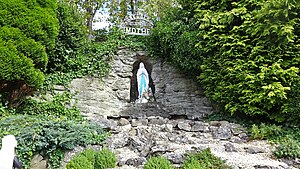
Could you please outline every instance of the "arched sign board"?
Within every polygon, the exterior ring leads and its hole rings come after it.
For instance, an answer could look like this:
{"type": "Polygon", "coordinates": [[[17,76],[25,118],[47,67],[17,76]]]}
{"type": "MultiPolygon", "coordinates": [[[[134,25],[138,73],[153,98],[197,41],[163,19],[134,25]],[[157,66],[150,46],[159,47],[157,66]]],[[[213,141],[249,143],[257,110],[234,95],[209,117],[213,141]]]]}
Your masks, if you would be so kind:
{"type": "Polygon", "coordinates": [[[133,15],[125,19],[124,28],[125,33],[129,35],[133,35],[148,36],[150,35],[150,30],[153,26],[153,23],[144,16],[137,15],[133,15]]]}

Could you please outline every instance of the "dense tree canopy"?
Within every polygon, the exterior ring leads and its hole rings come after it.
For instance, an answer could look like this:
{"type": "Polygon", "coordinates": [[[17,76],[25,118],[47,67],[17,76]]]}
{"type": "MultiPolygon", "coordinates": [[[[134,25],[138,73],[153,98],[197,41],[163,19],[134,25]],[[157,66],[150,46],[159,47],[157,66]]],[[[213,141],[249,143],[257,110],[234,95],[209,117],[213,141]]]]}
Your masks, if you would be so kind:
{"type": "Polygon", "coordinates": [[[88,36],[88,40],[89,38],[91,41],[93,30],[93,22],[95,18],[96,12],[102,7],[103,7],[105,0],[62,0],[62,2],[65,2],[70,6],[77,8],[81,10],[85,20],[85,23],[89,32],[88,36]]]}
{"type": "Polygon", "coordinates": [[[232,113],[243,112],[250,115],[266,115],[271,118],[281,122],[284,118],[282,106],[287,102],[287,95],[291,90],[291,86],[295,85],[299,80],[298,69],[300,53],[298,37],[299,33],[296,31],[299,27],[299,3],[294,1],[279,0],[271,1],[260,1],[257,2],[247,1],[234,2],[228,1],[212,6],[204,1],[198,4],[199,28],[199,38],[202,38],[197,45],[209,56],[205,60],[201,68],[203,72],[200,77],[209,95],[215,100],[217,100],[225,106],[226,110],[232,113]]]}
{"type": "Polygon", "coordinates": [[[222,0],[215,1],[207,0],[198,1],[180,0],[179,8],[170,10],[169,18],[166,18],[156,24],[151,36],[152,52],[161,56],[169,60],[185,70],[189,71],[198,72],[199,77],[199,81],[203,86],[208,96],[231,114],[242,113],[254,116],[261,115],[277,121],[293,120],[300,119],[297,112],[299,105],[292,100],[298,100],[295,93],[299,93],[299,73],[300,50],[299,45],[300,3],[292,0],[258,0],[253,1],[245,0],[238,1],[222,0]],[[293,105],[293,110],[289,107],[293,105]],[[293,119],[289,118],[292,114],[293,119]]]}

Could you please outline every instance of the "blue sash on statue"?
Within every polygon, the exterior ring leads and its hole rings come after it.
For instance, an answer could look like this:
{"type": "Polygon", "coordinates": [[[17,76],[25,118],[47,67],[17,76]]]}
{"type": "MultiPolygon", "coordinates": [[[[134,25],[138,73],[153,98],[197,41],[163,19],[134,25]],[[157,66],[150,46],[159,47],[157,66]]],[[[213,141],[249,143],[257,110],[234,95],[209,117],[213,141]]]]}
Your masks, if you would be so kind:
{"type": "Polygon", "coordinates": [[[143,93],[145,91],[147,91],[147,90],[146,75],[144,73],[140,74],[139,92],[140,92],[139,95],[141,98],[143,93]]]}

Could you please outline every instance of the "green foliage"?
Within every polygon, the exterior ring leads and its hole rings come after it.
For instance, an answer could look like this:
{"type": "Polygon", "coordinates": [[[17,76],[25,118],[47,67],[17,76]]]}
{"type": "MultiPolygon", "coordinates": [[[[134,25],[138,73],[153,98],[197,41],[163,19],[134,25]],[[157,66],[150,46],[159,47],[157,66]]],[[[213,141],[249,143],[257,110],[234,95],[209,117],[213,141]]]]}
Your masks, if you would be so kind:
{"type": "Polygon", "coordinates": [[[95,163],[95,159],[96,151],[91,149],[86,149],[80,153],[80,154],[84,156],[89,160],[87,161],[91,162],[91,165],[92,163],[94,167],[95,163]]]}
{"type": "Polygon", "coordinates": [[[65,73],[57,71],[57,72],[46,74],[44,82],[42,87],[39,91],[41,92],[39,93],[45,93],[45,91],[53,91],[54,87],[54,85],[58,84],[59,85],[68,86],[70,83],[76,76],[75,76],[71,73],[65,73]]]}
{"type": "Polygon", "coordinates": [[[72,159],[66,166],[67,169],[94,169],[94,167],[92,163],[83,155],[78,155],[72,158],[72,159]]]}
{"type": "Polygon", "coordinates": [[[195,19],[192,15],[194,8],[192,4],[180,4],[184,7],[178,9],[172,8],[166,9],[166,13],[168,14],[168,17],[164,17],[161,21],[155,23],[155,27],[151,31],[151,35],[149,38],[149,50],[152,55],[163,59],[172,63],[184,71],[187,72],[199,73],[200,66],[202,62],[201,52],[202,51],[195,47],[196,43],[200,40],[197,37],[198,32],[196,30],[198,26],[195,19]]]}
{"type": "Polygon", "coordinates": [[[150,37],[150,50],[152,54],[161,57],[177,66],[185,71],[197,73],[199,81],[205,90],[206,95],[212,100],[218,103],[223,110],[231,114],[244,114],[257,117],[262,116],[278,122],[282,122],[287,121],[297,123],[298,116],[296,96],[298,92],[299,75],[300,47],[299,49],[300,21],[298,14],[300,10],[299,2],[293,1],[280,0],[276,1],[271,0],[265,1],[261,0],[257,1],[239,1],[219,0],[213,2],[209,0],[197,1],[196,3],[189,0],[179,0],[180,8],[170,10],[169,15],[156,23],[150,37]],[[294,118],[290,118],[292,114],[294,118]]]}
{"type": "MultiPolygon", "coordinates": [[[[65,0],[61,0],[70,6],[77,8],[78,8],[78,10],[82,11],[82,15],[84,18],[85,24],[83,25],[86,25],[88,30],[88,39],[91,40],[91,38],[93,30],[92,28],[94,19],[98,19],[99,18],[94,18],[98,10],[103,7],[103,6],[106,1],[107,0],[97,0],[81,1],[65,0]]],[[[108,4],[110,4],[109,2],[108,4]]]]}
{"type": "Polygon", "coordinates": [[[93,34],[94,38],[94,41],[97,42],[102,42],[107,41],[109,37],[108,36],[109,34],[107,29],[97,29],[99,30],[94,30],[93,34]]]}
{"type": "Polygon", "coordinates": [[[297,46],[298,42],[293,40],[297,34],[292,31],[296,26],[299,21],[294,13],[300,9],[291,2],[285,3],[285,1],[272,1],[255,3],[246,1],[236,2],[225,1],[211,8],[210,4],[203,2],[198,4],[197,14],[200,25],[199,30],[199,38],[201,39],[197,45],[200,49],[206,52],[206,58],[201,68],[203,72],[199,77],[205,88],[206,92],[211,98],[224,106],[226,110],[232,114],[240,112],[250,115],[265,115],[277,121],[283,121],[286,119],[282,115],[282,107],[287,100],[287,94],[290,90],[292,85],[299,79],[298,73],[297,62],[295,58],[299,57],[299,50],[297,46]],[[286,13],[286,5],[290,6],[291,12],[286,13]],[[254,4],[257,7],[253,8],[254,4]]]}
{"type": "Polygon", "coordinates": [[[103,149],[99,151],[96,151],[91,149],[87,149],[78,154],[74,157],[72,159],[67,165],[67,169],[86,169],[86,167],[94,169],[104,169],[116,167],[117,159],[114,153],[107,149],[103,149]]]}
{"type": "Polygon", "coordinates": [[[259,125],[252,125],[252,127],[250,131],[252,140],[253,139],[266,139],[270,141],[270,143],[274,144],[276,145],[276,149],[273,153],[276,157],[281,158],[285,157],[290,158],[299,158],[300,156],[299,151],[300,153],[300,145],[299,147],[300,139],[299,128],[297,127],[293,127],[288,125],[284,126],[279,126],[272,124],[266,124],[262,123],[259,125]]]}
{"type": "Polygon", "coordinates": [[[69,92],[65,92],[61,94],[57,94],[53,97],[52,101],[44,100],[37,100],[30,98],[24,101],[22,106],[18,109],[19,114],[34,115],[40,115],[59,118],[62,120],[71,120],[78,121],[83,120],[83,118],[79,110],[76,105],[70,105],[71,100],[73,95],[69,92]]]}
{"type": "Polygon", "coordinates": [[[58,33],[58,21],[56,17],[56,0],[48,0],[44,2],[40,2],[35,0],[11,0],[13,1],[0,0],[0,49],[0,70],[1,68],[0,77],[1,93],[2,94],[7,96],[6,99],[10,101],[10,106],[15,106],[17,102],[27,95],[31,94],[37,88],[41,87],[44,80],[44,75],[41,71],[45,71],[48,61],[47,52],[51,51],[54,47],[55,39],[58,33]],[[32,89],[27,91],[24,89],[32,89]]]}
{"type": "Polygon", "coordinates": [[[106,75],[110,71],[110,66],[108,62],[112,57],[116,48],[113,48],[112,44],[108,43],[100,44],[89,44],[83,47],[83,49],[73,57],[69,57],[65,62],[59,62],[60,71],[55,71],[51,73],[47,74],[43,87],[43,89],[48,90],[52,89],[53,85],[57,84],[67,86],[73,79],[78,78],[89,75],[102,77],[106,75]]]}
{"type": "Polygon", "coordinates": [[[120,43],[120,45],[129,49],[133,51],[144,50],[146,50],[147,46],[146,48],[147,41],[147,37],[143,36],[137,36],[127,35],[124,40],[120,43]]]}
{"type": "Polygon", "coordinates": [[[107,135],[102,129],[101,126],[92,123],[84,122],[66,121],[62,121],[57,118],[48,117],[41,115],[36,115],[32,116],[28,115],[18,115],[16,116],[11,116],[0,120],[1,129],[0,133],[0,137],[3,137],[4,135],[11,134],[15,135],[18,141],[17,153],[26,168],[28,167],[32,156],[36,153],[39,153],[45,156],[53,157],[55,159],[50,159],[53,163],[54,166],[58,165],[58,160],[61,159],[59,151],[71,150],[77,146],[84,146],[90,144],[101,144],[107,135]]]}
{"type": "Polygon", "coordinates": [[[48,165],[48,169],[59,169],[61,165],[61,163],[64,158],[64,152],[62,150],[58,149],[55,150],[49,153],[49,159],[47,165],[48,165]]]}
{"type": "Polygon", "coordinates": [[[201,152],[193,154],[188,154],[186,159],[183,164],[182,169],[191,169],[189,168],[198,169],[211,169],[215,168],[222,169],[229,169],[231,168],[224,163],[226,162],[217,157],[212,154],[209,148],[206,149],[201,151],[201,152]]]}
{"type": "MultiPolygon", "coordinates": [[[[299,112],[300,108],[299,99],[300,90],[299,79],[300,43],[299,39],[300,33],[300,21],[299,17],[300,7],[299,2],[280,0],[237,1],[221,0],[213,1],[207,0],[199,1],[179,0],[180,8],[171,10],[167,17],[156,23],[150,37],[150,50],[152,54],[168,61],[185,71],[198,73],[198,80],[202,85],[207,96],[218,104],[221,112],[225,112],[231,115],[240,116],[247,122],[274,120],[282,126],[268,124],[252,125],[250,132],[253,139],[268,139],[278,145],[277,150],[273,153],[278,157],[297,157],[298,147],[300,138],[298,129],[292,128],[299,125],[299,112]]],[[[191,163],[185,168],[194,168],[198,161],[191,157],[191,163]]],[[[224,114],[219,115],[224,119],[224,114]]],[[[232,119],[227,117],[228,121],[232,119]]]]}
{"type": "Polygon", "coordinates": [[[295,125],[299,125],[300,123],[300,97],[299,99],[300,91],[300,84],[299,82],[295,82],[297,83],[292,84],[291,89],[287,96],[288,99],[287,100],[286,104],[283,105],[283,111],[282,115],[285,116],[287,124],[290,124],[291,126],[295,125]]]}
{"type": "Polygon", "coordinates": [[[96,151],[95,151],[91,149],[86,149],[78,154],[74,157],[72,159],[67,165],[66,168],[69,169],[83,169],[87,168],[94,169],[95,161],[95,157],[96,151]]]}
{"type": "Polygon", "coordinates": [[[143,168],[144,169],[172,169],[174,168],[169,160],[168,160],[164,157],[161,156],[157,157],[151,157],[146,163],[143,168]]]}
{"type": "Polygon", "coordinates": [[[97,39],[100,39],[97,37],[104,36],[106,37],[106,43],[111,44],[113,51],[116,52],[117,48],[120,47],[125,47],[134,51],[140,50],[144,50],[146,49],[147,37],[143,36],[138,36],[126,35],[123,30],[123,29],[116,26],[115,26],[111,28],[106,32],[102,32],[102,33],[98,31],[94,36],[95,36],[95,41],[98,42],[97,39]]]}
{"type": "Polygon", "coordinates": [[[289,135],[288,135],[281,139],[281,140],[279,145],[274,152],[274,155],[279,158],[294,158],[292,159],[299,158],[300,156],[300,142],[298,138],[298,140],[289,135]]]}
{"type": "Polygon", "coordinates": [[[41,43],[37,42],[33,39],[26,37],[23,32],[22,33],[20,29],[6,26],[5,26],[1,28],[0,33],[0,37],[5,41],[11,41],[14,45],[18,52],[24,54],[26,57],[31,59],[35,65],[33,66],[36,68],[43,70],[45,70],[48,60],[48,59],[45,48],[41,43]]]}
{"type": "Polygon", "coordinates": [[[183,169],[206,169],[205,164],[204,166],[200,164],[200,162],[197,158],[193,157],[188,157],[188,159],[184,161],[182,168],[183,169]]]}
{"type": "Polygon", "coordinates": [[[7,107],[6,106],[1,103],[3,102],[0,102],[0,118],[1,118],[5,117],[9,115],[7,109],[7,107]]]}
{"type": "Polygon", "coordinates": [[[262,123],[258,126],[255,124],[252,125],[251,132],[251,137],[254,139],[265,139],[278,138],[278,137],[283,135],[284,132],[281,126],[278,126],[274,124],[270,125],[267,125],[263,123],[262,123]]]}
{"type": "Polygon", "coordinates": [[[8,103],[6,102],[5,101],[2,97],[1,93],[0,95],[0,119],[6,117],[10,115],[16,114],[16,109],[8,107],[8,103]]]}
{"type": "Polygon", "coordinates": [[[99,151],[97,151],[90,149],[86,149],[74,157],[72,159],[67,165],[67,169],[85,169],[86,166],[90,167],[92,169],[103,169],[112,168],[116,166],[117,159],[116,158],[115,154],[111,152],[111,151],[107,149],[103,149],[99,151]]]}
{"type": "Polygon", "coordinates": [[[103,149],[101,150],[97,152],[96,151],[95,158],[95,169],[101,169],[114,168],[116,166],[117,160],[117,159],[114,153],[107,149],[103,149]]]}
{"type": "Polygon", "coordinates": [[[44,79],[44,76],[42,72],[34,67],[34,65],[33,61],[29,58],[28,58],[18,51],[15,45],[12,41],[3,41],[0,36],[0,58],[1,62],[0,64],[0,68],[2,71],[0,73],[0,79],[8,81],[24,81],[29,85],[35,86],[37,87],[41,86],[44,79]]]}
{"type": "Polygon", "coordinates": [[[10,0],[12,1],[0,0],[0,27],[5,26],[17,28],[21,30],[27,37],[33,39],[38,42],[45,46],[47,50],[53,49],[56,37],[58,33],[58,21],[56,17],[57,0],[48,0],[44,2],[40,1],[32,0],[10,0]]]}
{"type": "Polygon", "coordinates": [[[62,71],[66,72],[67,68],[63,68],[72,60],[76,60],[77,54],[80,49],[84,46],[88,45],[87,42],[87,32],[86,27],[84,23],[84,19],[82,15],[77,8],[61,1],[59,1],[57,11],[57,19],[58,17],[60,27],[57,38],[56,37],[55,50],[50,53],[49,60],[49,64],[48,69],[54,71],[62,71]]]}

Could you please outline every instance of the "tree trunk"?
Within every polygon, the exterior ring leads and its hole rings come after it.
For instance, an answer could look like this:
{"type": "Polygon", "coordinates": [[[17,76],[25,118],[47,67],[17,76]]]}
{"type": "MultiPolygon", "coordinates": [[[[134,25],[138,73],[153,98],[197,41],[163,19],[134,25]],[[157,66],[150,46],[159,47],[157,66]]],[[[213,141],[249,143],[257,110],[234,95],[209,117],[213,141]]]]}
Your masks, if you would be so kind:
{"type": "Polygon", "coordinates": [[[135,5],[134,0],[130,0],[131,9],[131,13],[134,14],[135,12],[135,5]]]}
{"type": "Polygon", "coordinates": [[[87,21],[88,35],[88,39],[90,42],[92,38],[93,28],[93,19],[95,14],[93,9],[90,5],[90,7],[86,8],[87,21]]]}

